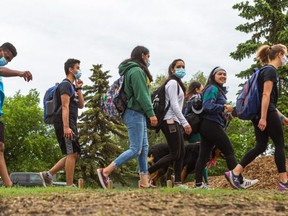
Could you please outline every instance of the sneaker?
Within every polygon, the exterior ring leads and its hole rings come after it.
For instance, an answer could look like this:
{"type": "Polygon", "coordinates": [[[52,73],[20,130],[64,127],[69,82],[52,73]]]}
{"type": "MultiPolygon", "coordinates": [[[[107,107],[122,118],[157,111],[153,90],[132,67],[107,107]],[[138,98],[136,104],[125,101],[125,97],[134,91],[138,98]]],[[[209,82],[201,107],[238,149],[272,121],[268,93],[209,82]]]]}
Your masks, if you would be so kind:
{"type": "Polygon", "coordinates": [[[45,171],[46,172],[40,172],[39,174],[41,178],[43,186],[45,187],[50,186],[52,186],[52,177],[49,173],[45,171]]]}
{"type": "Polygon", "coordinates": [[[259,182],[259,180],[258,179],[254,179],[250,180],[252,179],[247,179],[243,178],[243,183],[239,185],[244,189],[246,189],[251,187],[259,182]]]}
{"type": "Polygon", "coordinates": [[[238,189],[243,189],[240,184],[239,178],[235,176],[234,175],[232,171],[231,170],[227,172],[225,172],[225,177],[229,183],[230,183],[233,188],[238,189]]]}
{"type": "Polygon", "coordinates": [[[209,186],[206,184],[202,182],[200,186],[197,186],[196,183],[194,188],[197,189],[209,189],[209,186]]]}
{"type": "Polygon", "coordinates": [[[177,188],[187,190],[189,187],[187,185],[181,184],[174,184],[174,188],[177,188]]]}
{"type": "Polygon", "coordinates": [[[97,168],[98,177],[102,187],[105,189],[107,189],[108,185],[108,182],[109,178],[104,176],[103,172],[103,168],[99,168],[98,170],[97,168]]]}
{"type": "Polygon", "coordinates": [[[277,189],[281,191],[283,191],[288,190],[288,182],[285,183],[279,182],[278,187],[277,189]]]}

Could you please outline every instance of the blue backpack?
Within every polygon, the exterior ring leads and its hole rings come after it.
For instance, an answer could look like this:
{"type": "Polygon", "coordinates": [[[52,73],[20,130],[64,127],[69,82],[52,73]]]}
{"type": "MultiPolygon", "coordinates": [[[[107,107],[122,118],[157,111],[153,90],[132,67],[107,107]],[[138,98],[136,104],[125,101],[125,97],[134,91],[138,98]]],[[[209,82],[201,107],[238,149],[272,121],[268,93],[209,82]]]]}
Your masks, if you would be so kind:
{"type": "MultiPolygon", "coordinates": [[[[45,94],[43,99],[44,115],[44,122],[47,124],[52,124],[54,123],[56,114],[61,110],[61,106],[58,106],[57,102],[56,91],[56,90],[59,85],[59,83],[56,83],[56,84],[48,89],[45,94]]],[[[70,84],[71,86],[71,95],[74,95],[75,91],[73,86],[69,81],[65,80],[64,80],[60,83],[65,82],[66,82],[70,84]]]]}
{"type": "Polygon", "coordinates": [[[258,78],[262,70],[266,68],[272,66],[265,66],[260,69],[256,68],[255,67],[254,72],[244,85],[241,91],[236,100],[236,113],[239,118],[245,120],[251,120],[258,116],[261,106],[259,91],[258,86],[258,78]]]}

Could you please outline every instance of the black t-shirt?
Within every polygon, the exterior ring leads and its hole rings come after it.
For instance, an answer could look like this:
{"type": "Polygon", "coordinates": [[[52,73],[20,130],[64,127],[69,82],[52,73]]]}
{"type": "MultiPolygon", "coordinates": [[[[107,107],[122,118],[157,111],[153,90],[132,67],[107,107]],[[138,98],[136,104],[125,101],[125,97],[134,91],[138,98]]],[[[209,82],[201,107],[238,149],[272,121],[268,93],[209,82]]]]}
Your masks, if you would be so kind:
{"type": "Polygon", "coordinates": [[[270,112],[276,110],[277,103],[278,97],[278,89],[277,85],[278,81],[278,76],[277,71],[275,67],[271,66],[272,67],[267,67],[260,71],[258,82],[259,92],[261,100],[262,103],[262,98],[264,86],[264,82],[269,80],[273,82],[273,86],[272,91],[270,96],[270,100],[268,108],[268,112],[270,112]]]}
{"type": "MultiPolygon", "coordinates": [[[[61,95],[66,94],[68,94],[70,97],[69,110],[69,122],[70,128],[77,126],[78,110],[78,97],[76,97],[75,92],[75,87],[68,79],[64,79],[65,81],[60,83],[57,88],[56,93],[57,99],[57,103],[60,107],[61,105],[61,95]]],[[[56,116],[55,123],[62,123],[63,125],[62,118],[62,109],[60,109],[56,116]]]]}

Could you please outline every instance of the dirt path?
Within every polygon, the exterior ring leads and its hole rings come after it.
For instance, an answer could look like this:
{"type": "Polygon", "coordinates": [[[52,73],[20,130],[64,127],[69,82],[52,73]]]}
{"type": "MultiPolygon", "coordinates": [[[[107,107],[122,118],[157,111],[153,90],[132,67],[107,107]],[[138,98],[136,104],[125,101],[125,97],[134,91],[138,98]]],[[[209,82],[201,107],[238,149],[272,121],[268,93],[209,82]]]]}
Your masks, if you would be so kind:
{"type": "Polygon", "coordinates": [[[144,190],[102,191],[80,190],[59,192],[46,195],[10,198],[0,198],[0,215],[96,215],[177,215],[202,215],[204,216],[211,215],[288,215],[288,194],[275,191],[252,191],[246,192],[217,190],[206,192],[202,190],[198,192],[192,189],[188,191],[171,190],[171,191],[155,189],[144,190]]]}

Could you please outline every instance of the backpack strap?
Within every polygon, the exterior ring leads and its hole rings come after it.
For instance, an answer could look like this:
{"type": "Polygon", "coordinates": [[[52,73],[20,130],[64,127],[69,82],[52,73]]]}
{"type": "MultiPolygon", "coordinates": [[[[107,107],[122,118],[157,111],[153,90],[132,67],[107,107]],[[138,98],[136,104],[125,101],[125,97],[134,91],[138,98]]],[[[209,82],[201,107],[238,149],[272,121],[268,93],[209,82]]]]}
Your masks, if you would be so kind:
{"type": "Polygon", "coordinates": [[[60,83],[66,82],[70,84],[71,88],[71,97],[74,95],[75,91],[72,83],[66,79],[65,79],[60,83]]]}

